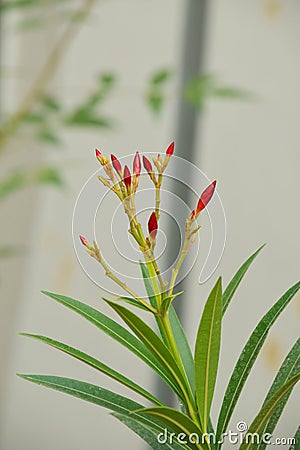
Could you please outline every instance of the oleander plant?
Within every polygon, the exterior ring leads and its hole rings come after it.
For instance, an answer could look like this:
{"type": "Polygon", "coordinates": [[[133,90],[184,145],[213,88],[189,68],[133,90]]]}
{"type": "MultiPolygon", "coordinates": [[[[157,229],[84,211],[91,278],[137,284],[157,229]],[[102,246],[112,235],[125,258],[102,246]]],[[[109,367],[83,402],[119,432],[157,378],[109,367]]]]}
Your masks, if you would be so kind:
{"type": "MultiPolygon", "coordinates": [[[[194,352],[190,347],[184,329],[171,302],[182,293],[176,291],[176,281],[183,262],[199,231],[198,218],[213,196],[217,181],[212,182],[203,192],[195,208],[186,219],[183,240],[180,253],[173,268],[170,281],[163,278],[156,255],[156,240],[160,217],[160,194],[165,171],[174,152],[174,143],[171,143],[164,155],[158,154],[151,163],[147,156],[134,155],[132,172],[127,165],[123,168],[117,157],[112,154],[109,160],[97,149],[96,156],[106,175],[98,179],[119,198],[129,222],[129,231],[141,253],[140,267],[147,296],[135,291],[115,275],[107,265],[96,242],[90,243],[84,236],[79,237],[91,257],[102,266],[106,275],[126,292],[126,296],[103,301],[122,319],[126,327],[121,325],[100,311],[78,300],[54,293],[43,292],[47,296],[80,315],[125,348],[150,367],[171,389],[178,400],[177,407],[170,407],[142,386],[90,355],[76,348],[45,336],[25,333],[23,335],[47,344],[77,359],[120,383],[141,397],[140,403],[99,386],[73,379],[57,376],[30,374],[19,374],[25,380],[66,393],[110,410],[113,416],[137,434],[155,450],[184,449],[219,450],[226,441],[232,416],[248,377],[272,326],[300,288],[300,281],[286,291],[258,323],[243,349],[234,367],[223,398],[217,419],[210,416],[218,370],[223,318],[237,289],[248,269],[263,247],[254,252],[237,271],[224,290],[221,277],[217,280],[206,301],[199,323],[194,352]],[[141,160],[155,191],[155,201],[146,232],[139,221],[136,209],[135,200],[142,168],[141,160]],[[141,316],[141,310],[154,316],[156,324],[151,326],[141,316]]],[[[292,391],[300,376],[300,339],[298,339],[284,360],[260,408],[249,427],[245,429],[239,445],[240,450],[262,450],[273,443],[270,439],[292,391]]],[[[299,427],[294,437],[289,441],[290,449],[299,448],[299,427]]]]}

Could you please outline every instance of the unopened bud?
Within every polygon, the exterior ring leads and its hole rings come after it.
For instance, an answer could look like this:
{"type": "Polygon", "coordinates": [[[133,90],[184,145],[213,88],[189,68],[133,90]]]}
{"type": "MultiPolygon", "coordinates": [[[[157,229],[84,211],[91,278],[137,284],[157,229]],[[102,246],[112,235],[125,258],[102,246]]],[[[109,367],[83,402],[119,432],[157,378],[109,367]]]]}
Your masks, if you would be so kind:
{"type": "Polygon", "coordinates": [[[157,234],[158,226],[156,215],[157,214],[153,211],[148,221],[148,230],[149,234],[152,239],[155,239],[157,234]]]}

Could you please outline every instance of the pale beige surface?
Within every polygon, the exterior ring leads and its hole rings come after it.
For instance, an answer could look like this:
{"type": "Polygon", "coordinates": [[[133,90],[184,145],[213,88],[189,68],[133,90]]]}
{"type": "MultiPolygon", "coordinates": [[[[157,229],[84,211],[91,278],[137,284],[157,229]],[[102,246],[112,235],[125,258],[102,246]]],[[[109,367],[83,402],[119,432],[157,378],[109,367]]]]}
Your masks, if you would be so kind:
{"type": "MultiPolygon", "coordinates": [[[[17,336],[18,330],[40,332],[74,345],[92,353],[147,387],[153,384],[149,371],[129,355],[74,314],[45,298],[38,292],[43,289],[66,293],[98,307],[100,294],[78,265],[72,248],[71,221],[73,206],[78,192],[95,167],[93,150],[96,145],[108,153],[126,154],[140,149],[161,151],[174,135],[175,99],[172,95],[161,121],[153,121],[141,100],[145,80],[154,68],[169,66],[177,68],[182,29],[183,1],[131,1],[104,2],[72,47],[54,84],[54,89],[70,103],[77,93],[77,87],[84,82],[89,87],[94,70],[112,69],[120,74],[120,85],[105,108],[107,112],[118,119],[120,124],[116,131],[67,133],[63,159],[75,160],[65,172],[70,189],[65,193],[49,189],[22,192],[13,198],[14,212],[9,205],[1,206],[1,233],[6,235],[8,241],[28,242],[30,249],[26,257],[1,264],[1,344],[1,395],[1,427],[0,450],[94,450],[98,449],[114,450],[121,445],[124,450],[143,447],[138,438],[110,417],[106,411],[54,392],[39,388],[14,377],[16,372],[50,373],[76,377],[107,386],[114,386],[103,377],[60,354],[37,343],[27,341],[17,336]]],[[[257,99],[248,103],[212,102],[207,110],[198,140],[199,154],[197,162],[208,176],[218,179],[219,192],[225,207],[228,224],[227,248],[217,274],[222,273],[227,281],[239,264],[263,242],[269,243],[240,290],[225,319],[222,364],[217,395],[220,400],[235,360],[243,344],[260,317],[283,292],[299,278],[299,237],[300,221],[298,204],[300,152],[299,126],[300,66],[298,62],[300,30],[298,24],[300,6],[298,0],[291,0],[276,7],[269,2],[233,0],[230,5],[224,0],[211,1],[206,70],[216,72],[225,82],[247,88],[257,95],[257,99]]],[[[232,423],[234,429],[237,420],[249,421],[258,408],[280,362],[298,334],[300,319],[299,296],[274,328],[255,371],[260,383],[251,379],[232,423]]],[[[196,266],[189,279],[190,300],[186,322],[192,342],[204,298],[216,276],[204,286],[197,286],[198,273],[196,266]]],[[[276,435],[289,436],[295,431],[299,414],[295,391],[276,435]]],[[[28,71],[34,60],[43,56],[43,40],[35,55],[26,53],[22,50],[26,43],[16,38],[6,43],[10,56],[28,58],[28,71]]],[[[62,154],[52,154],[46,158],[60,159],[62,154]]],[[[13,92],[10,88],[5,99],[9,102],[13,92]]],[[[43,39],[49,39],[46,30],[43,39]]]]}

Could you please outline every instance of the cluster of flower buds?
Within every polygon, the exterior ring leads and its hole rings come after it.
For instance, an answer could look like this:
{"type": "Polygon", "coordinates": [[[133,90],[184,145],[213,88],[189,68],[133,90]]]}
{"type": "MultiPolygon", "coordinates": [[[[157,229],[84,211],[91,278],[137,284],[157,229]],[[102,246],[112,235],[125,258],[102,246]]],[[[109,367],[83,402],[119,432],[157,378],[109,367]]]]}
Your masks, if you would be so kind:
{"type": "MultiPolygon", "coordinates": [[[[135,218],[135,209],[133,212],[134,204],[126,201],[131,195],[135,193],[138,187],[141,170],[141,161],[139,153],[137,151],[134,157],[132,169],[132,173],[126,164],[123,170],[121,163],[115,155],[111,154],[111,161],[100,153],[96,148],[96,156],[98,160],[103,167],[109,179],[98,177],[102,182],[116,193],[124,204],[125,211],[129,216],[131,224],[131,231],[136,238],[141,248],[153,250],[155,246],[158,228],[159,210],[159,206],[152,212],[148,221],[148,238],[141,237],[141,233],[137,229],[140,225],[135,218]]],[[[204,210],[210,201],[214,193],[217,181],[213,181],[202,193],[197,204],[196,208],[192,210],[186,221],[186,235],[190,247],[195,240],[199,227],[194,225],[196,219],[202,210],[204,210]]],[[[157,170],[157,175],[155,175],[151,162],[146,156],[143,156],[143,164],[145,169],[159,193],[163,174],[174,151],[174,141],[168,147],[163,158],[160,154],[151,158],[157,170]]],[[[86,239],[80,236],[80,240],[90,254],[97,259],[101,257],[95,245],[91,246],[86,239]]]]}
{"type": "MultiPolygon", "coordinates": [[[[159,175],[162,175],[166,168],[169,162],[170,158],[173,154],[174,152],[175,144],[173,141],[168,147],[166,151],[164,159],[162,157],[159,153],[156,158],[154,155],[152,158],[153,163],[157,169],[159,175]]],[[[157,186],[158,182],[158,181],[154,173],[152,165],[149,159],[145,156],[143,156],[143,163],[144,167],[155,186],[157,186]]]]}
{"type": "Polygon", "coordinates": [[[108,180],[102,177],[98,177],[105,185],[109,187],[115,192],[116,192],[121,199],[122,200],[129,195],[137,191],[139,179],[141,171],[141,162],[140,157],[138,152],[136,152],[133,163],[132,176],[128,166],[126,164],[123,171],[120,161],[115,155],[111,154],[111,163],[109,159],[102,155],[100,151],[96,148],[96,156],[98,160],[103,167],[105,172],[108,177],[108,180]],[[118,182],[115,176],[115,172],[118,178],[118,182]]]}
{"type": "Polygon", "coordinates": [[[96,243],[97,242],[93,242],[93,245],[92,245],[88,242],[86,238],[81,235],[79,237],[81,242],[86,248],[89,255],[94,258],[99,262],[100,262],[101,264],[102,260],[99,248],[96,243]]]}

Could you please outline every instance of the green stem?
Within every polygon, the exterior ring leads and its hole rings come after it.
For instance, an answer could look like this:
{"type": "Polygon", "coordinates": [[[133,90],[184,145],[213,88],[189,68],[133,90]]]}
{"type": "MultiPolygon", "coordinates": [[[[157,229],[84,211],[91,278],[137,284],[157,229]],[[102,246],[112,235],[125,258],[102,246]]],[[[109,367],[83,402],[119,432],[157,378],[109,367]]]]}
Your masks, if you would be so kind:
{"type": "Polygon", "coordinates": [[[148,303],[138,296],[132,289],[128,287],[126,283],[122,282],[119,278],[114,275],[104,261],[100,254],[100,251],[94,242],[94,249],[92,250],[90,254],[99,262],[105,271],[106,276],[111,279],[124,290],[133,297],[155,315],[158,311],[154,308],[148,303]]]}
{"type": "Polygon", "coordinates": [[[172,275],[169,289],[168,294],[168,296],[172,295],[174,288],[177,276],[181,266],[187,253],[188,249],[189,240],[187,235],[186,235],[180,256],[175,267],[172,271],[172,275]]]}
{"type": "Polygon", "coordinates": [[[161,172],[158,176],[158,180],[156,184],[156,197],[155,208],[155,212],[157,220],[158,221],[160,217],[160,192],[162,181],[162,175],[161,172]]]}

